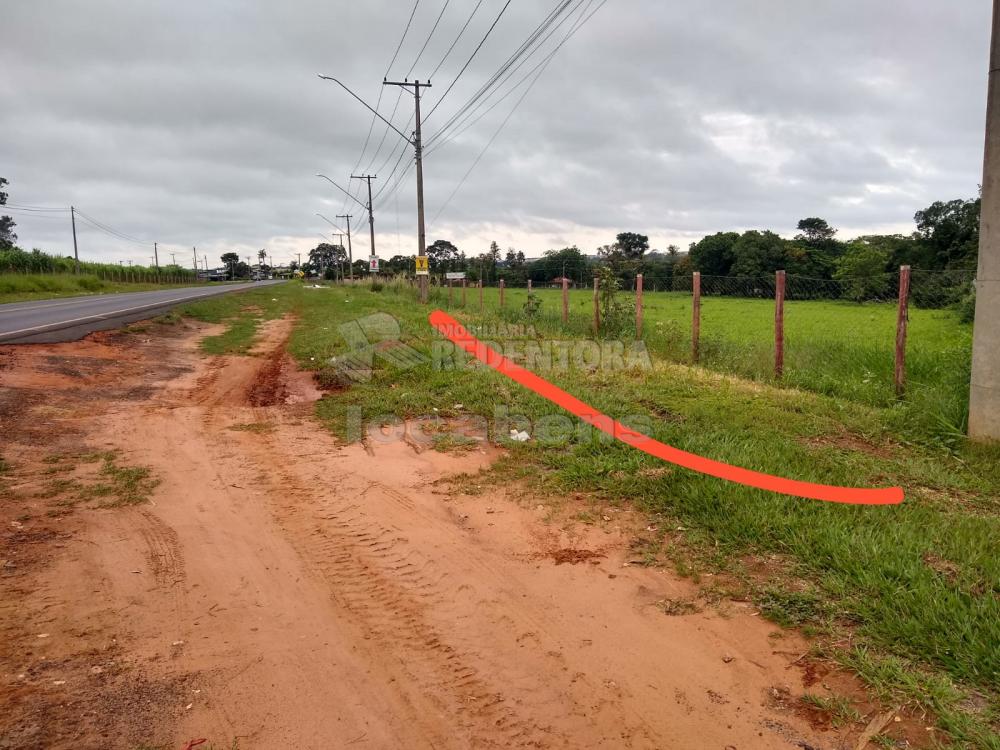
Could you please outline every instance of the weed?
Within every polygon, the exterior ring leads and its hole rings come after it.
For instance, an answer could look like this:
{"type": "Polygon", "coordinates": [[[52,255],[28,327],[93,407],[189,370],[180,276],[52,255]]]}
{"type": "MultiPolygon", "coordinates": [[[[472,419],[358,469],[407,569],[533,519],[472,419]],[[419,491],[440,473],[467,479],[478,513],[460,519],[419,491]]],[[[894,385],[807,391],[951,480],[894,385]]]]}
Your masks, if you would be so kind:
{"type": "Polygon", "coordinates": [[[806,705],[816,709],[826,715],[833,727],[838,728],[861,721],[861,716],[849,698],[840,695],[822,696],[806,693],[799,699],[806,705]]]}
{"type": "Polygon", "coordinates": [[[774,622],[785,627],[799,626],[818,619],[823,610],[820,596],[816,592],[790,591],[774,587],[769,587],[760,592],[755,599],[763,614],[774,622]]]}
{"type": "Polygon", "coordinates": [[[656,603],[657,607],[666,614],[672,616],[680,616],[698,613],[702,611],[696,601],[688,599],[674,599],[668,598],[656,603]]]}

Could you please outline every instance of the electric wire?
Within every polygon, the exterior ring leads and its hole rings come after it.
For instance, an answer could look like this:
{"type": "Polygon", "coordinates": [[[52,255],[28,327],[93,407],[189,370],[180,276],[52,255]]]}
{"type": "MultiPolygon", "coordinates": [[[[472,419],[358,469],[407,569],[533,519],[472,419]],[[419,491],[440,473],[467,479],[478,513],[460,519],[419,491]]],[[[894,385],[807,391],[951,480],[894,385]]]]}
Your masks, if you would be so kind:
{"type": "MultiPolygon", "coordinates": [[[[484,96],[519,59],[529,59],[546,40],[554,33],[554,29],[539,43],[539,39],[549,29],[559,16],[563,14],[575,0],[560,0],[559,2],[493,75],[480,87],[472,97],[457,109],[443,126],[434,134],[428,138],[427,145],[431,144],[471,107],[484,96]]],[[[569,16],[564,16],[558,27],[569,16]]]]}
{"type": "Polygon", "coordinates": [[[511,0],[507,1],[483,37],[459,72],[431,110],[424,118],[424,122],[434,113],[447,96],[476,56],[495,28],[511,3],[511,0]]]}
{"type": "MultiPolygon", "coordinates": [[[[490,147],[544,72],[554,56],[549,56],[512,108],[472,163],[452,192],[433,217],[430,223],[434,223],[451,202],[490,147]]],[[[564,39],[563,43],[573,36],[579,28],[583,26],[608,0],[600,0],[599,4],[585,17],[581,16],[577,23],[568,33],[564,39]]]]}
{"type": "Polygon", "coordinates": [[[586,4],[579,0],[576,8],[548,30],[545,36],[530,53],[522,57],[518,63],[508,69],[502,79],[498,80],[496,87],[485,96],[480,96],[478,103],[472,106],[473,99],[462,108],[437,132],[428,139],[429,154],[456,138],[477,122],[511,94],[540,67],[557,52],[568,39],[572,32],[560,42],[536,65],[504,94],[476,117],[477,112],[493,97],[500,91],[500,87],[505,83],[540,50],[545,43],[554,35],[563,24],[573,18],[573,12],[581,10],[577,18],[582,18],[595,0],[587,0],[586,4]]]}
{"type": "MultiPolygon", "coordinates": [[[[414,4],[407,22],[406,26],[390,62],[383,77],[387,78],[392,67],[394,65],[408,33],[417,9],[419,5],[420,0],[415,0],[414,4]]],[[[377,115],[373,113],[368,132],[358,158],[354,166],[351,171],[352,174],[356,172],[363,160],[369,144],[375,123],[377,119],[377,115]]],[[[384,92],[384,86],[380,86],[377,100],[375,108],[375,112],[379,111],[380,106],[384,92]]],[[[344,210],[348,204],[346,198],[343,203],[344,210]]],[[[360,184],[357,191],[360,195],[360,184]]],[[[358,197],[354,194],[352,197],[358,197]]]]}

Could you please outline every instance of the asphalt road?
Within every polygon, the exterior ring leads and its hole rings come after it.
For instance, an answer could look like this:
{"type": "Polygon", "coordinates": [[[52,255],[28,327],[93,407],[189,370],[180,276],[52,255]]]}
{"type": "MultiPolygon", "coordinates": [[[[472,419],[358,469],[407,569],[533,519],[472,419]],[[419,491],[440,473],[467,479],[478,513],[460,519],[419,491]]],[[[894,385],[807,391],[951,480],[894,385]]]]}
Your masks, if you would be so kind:
{"type": "Polygon", "coordinates": [[[149,318],[162,313],[179,304],[208,297],[283,283],[279,280],[208,287],[198,286],[143,292],[66,297],[0,305],[0,343],[24,343],[70,341],[76,340],[93,331],[110,329],[129,322],[149,318]]]}

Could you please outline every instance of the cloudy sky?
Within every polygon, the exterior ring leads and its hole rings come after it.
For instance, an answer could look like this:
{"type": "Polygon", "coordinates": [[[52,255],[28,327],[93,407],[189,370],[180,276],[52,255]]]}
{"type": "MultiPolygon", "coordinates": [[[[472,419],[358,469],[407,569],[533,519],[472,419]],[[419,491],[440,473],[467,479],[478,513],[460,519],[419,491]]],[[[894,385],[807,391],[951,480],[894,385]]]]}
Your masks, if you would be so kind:
{"type": "MultiPolygon", "coordinates": [[[[274,2],[144,0],[4,0],[0,28],[0,173],[10,180],[10,204],[35,207],[77,206],[89,217],[143,244],[109,236],[84,221],[79,226],[81,258],[148,262],[153,240],[160,243],[161,259],[190,263],[192,245],[213,262],[227,249],[249,255],[264,246],[282,261],[315,245],[330,227],[314,214],[354,214],[356,259],[368,253],[364,210],[315,174],[319,171],[347,187],[352,170],[374,172],[376,243],[380,257],[416,252],[413,150],[379,122],[370,130],[372,116],[337,85],[317,78],[320,73],[338,77],[409,134],[414,99],[379,85],[383,77],[433,79],[423,104],[428,241],[450,239],[471,256],[483,251],[492,239],[532,255],[574,243],[589,253],[622,230],[646,232],[654,248],[686,244],[716,230],[770,228],[790,236],[799,217],[821,215],[848,236],[877,231],[912,231],[912,214],[934,200],[975,196],[981,175],[990,12],[989,0],[510,0],[459,0],[418,0],[407,34],[413,0],[293,0],[274,2]],[[473,97],[540,28],[535,44],[472,106],[473,97]]],[[[22,246],[72,252],[68,213],[13,210],[22,246]]]]}

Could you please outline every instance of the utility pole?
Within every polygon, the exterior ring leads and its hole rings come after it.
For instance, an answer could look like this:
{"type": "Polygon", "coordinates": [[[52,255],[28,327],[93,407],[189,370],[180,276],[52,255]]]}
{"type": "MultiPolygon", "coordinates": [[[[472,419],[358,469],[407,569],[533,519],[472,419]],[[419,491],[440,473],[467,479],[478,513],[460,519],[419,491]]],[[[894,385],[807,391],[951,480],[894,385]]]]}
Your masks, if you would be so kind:
{"type": "MultiPolygon", "coordinates": [[[[418,232],[418,256],[426,257],[426,241],[423,188],[422,153],[422,145],[420,103],[420,89],[431,87],[431,82],[421,84],[419,80],[398,82],[384,80],[382,85],[392,85],[406,88],[413,87],[415,106],[415,126],[414,135],[412,143],[415,153],[417,192],[418,232]]],[[[422,303],[427,303],[429,276],[419,276],[420,290],[420,299],[422,303]]]]}
{"type": "Polygon", "coordinates": [[[989,71],[984,166],[982,189],[980,240],[976,286],[976,310],[974,327],[969,416],[969,437],[978,440],[1000,441],[1000,0],[993,0],[993,27],[989,71]]]}
{"type": "Polygon", "coordinates": [[[352,215],[336,215],[337,218],[345,218],[347,223],[348,250],[349,256],[349,277],[353,282],[353,263],[352,244],[350,222],[352,215]]]}
{"type": "MultiPolygon", "coordinates": [[[[335,82],[405,140],[414,147],[416,164],[418,224],[418,257],[424,258],[423,264],[426,268],[426,241],[423,194],[422,149],[420,103],[420,89],[432,87],[430,82],[422,83],[418,80],[411,82],[405,79],[403,82],[383,80],[383,84],[408,88],[412,87],[415,99],[415,130],[412,140],[340,81],[332,77],[320,75],[321,79],[335,82]]],[[[429,277],[422,274],[419,278],[420,284],[420,299],[422,303],[427,303],[429,277]]]]}
{"type": "Polygon", "coordinates": [[[159,270],[158,257],[158,243],[154,242],[154,263],[157,271],[159,270]]]}
{"type": "Polygon", "coordinates": [[[375,245],[374,224],[372,206],[372,202],[371,179],[377,179],[377,175],[363,175],[359,176],[351,175],[351,179],[363,179],[367,181],[368,195],[368,208],[370,232],[370,240],[371,248],[370,257],[376,256],[375,245]]]}
{"type": "Polygon", "coordinates": [[[74,249],[75,269],[76,274],[80,273],[77,241],[77,237],[75,223],[75,209],[71,204],[71,219],[74,249]]]}

